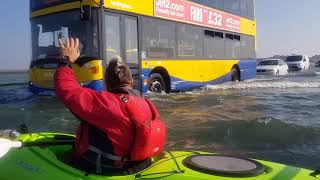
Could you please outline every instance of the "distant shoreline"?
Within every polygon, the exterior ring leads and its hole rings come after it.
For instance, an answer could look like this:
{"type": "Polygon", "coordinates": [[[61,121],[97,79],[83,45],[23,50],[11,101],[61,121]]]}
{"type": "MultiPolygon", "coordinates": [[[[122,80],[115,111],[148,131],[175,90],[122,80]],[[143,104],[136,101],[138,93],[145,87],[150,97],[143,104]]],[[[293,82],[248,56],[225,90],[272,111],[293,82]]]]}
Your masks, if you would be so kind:
{"type": "Polygon", "coordinates": [[[27,70],[0,70],[0,74],[17,74],[26,73],[29,71],[27,70]]]}

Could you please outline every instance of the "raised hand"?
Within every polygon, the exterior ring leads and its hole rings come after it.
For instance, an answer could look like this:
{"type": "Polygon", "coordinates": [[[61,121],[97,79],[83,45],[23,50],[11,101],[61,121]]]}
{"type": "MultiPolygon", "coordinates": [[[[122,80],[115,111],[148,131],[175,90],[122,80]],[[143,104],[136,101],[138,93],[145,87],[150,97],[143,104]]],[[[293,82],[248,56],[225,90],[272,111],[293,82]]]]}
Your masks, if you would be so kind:
{"type": "Polygon", "coordinates": [[[69,63],[74,63],[79,57],[80,56],[79,43],[79,39],[77,38],[67,38],[67,42],[65,46],[61,40],[60,38],[59,41],[61,57],[64,59],[67,59],[71,62],[69,63]]]}

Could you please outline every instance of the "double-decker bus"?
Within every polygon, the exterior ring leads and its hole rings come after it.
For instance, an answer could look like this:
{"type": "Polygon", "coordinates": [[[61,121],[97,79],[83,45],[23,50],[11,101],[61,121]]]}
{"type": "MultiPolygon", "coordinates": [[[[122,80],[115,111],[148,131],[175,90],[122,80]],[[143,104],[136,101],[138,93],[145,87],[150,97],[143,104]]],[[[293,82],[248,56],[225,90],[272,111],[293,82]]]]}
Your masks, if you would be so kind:
{"type": "Polygon", "coordinates": [[[30,0],[30,14],[32,41],[32,59],[29,72],[31,91],[38,94],[46,93],[54,89],[53,76],[58,64],[59,56],[58,39],[64,39],[68,37],[78,37],[80,41],[81,56],[73,67],[80,84],[98,90],[104,90],[104,69],[113,55],[120,55],[130,67],[133,73],[135,88],[143,92],[167,92],[185,90],[210,84],[222,83],[228,81],[239,81],[255,77],[256,73],[255,49],[256,39],[256,25],[254,15],[254,0],[195,0],[191,1],[183,0],[30,0]]]}

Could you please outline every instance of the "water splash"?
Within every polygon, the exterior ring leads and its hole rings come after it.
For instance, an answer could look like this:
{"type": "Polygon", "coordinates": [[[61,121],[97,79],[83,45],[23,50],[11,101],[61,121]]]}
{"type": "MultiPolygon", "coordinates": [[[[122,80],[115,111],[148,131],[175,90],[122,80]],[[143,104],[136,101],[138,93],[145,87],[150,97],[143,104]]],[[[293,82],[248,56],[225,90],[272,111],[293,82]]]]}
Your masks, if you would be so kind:
{"type": "Polygon", "coordinates": [[[267,82],[261,81],[263,82],[250,81],[252,82],[245,82],[235,83],[231,82],[223,84],[217,85],[207,85],[207,89],[210,90],[218,90],[237,89],[249,89],[268,88],[277,88],[281,89],[298,88],[320,88],[320,83],[319,81],[309,82],[299,82],[285,81],[271,82],[267,82]]]}

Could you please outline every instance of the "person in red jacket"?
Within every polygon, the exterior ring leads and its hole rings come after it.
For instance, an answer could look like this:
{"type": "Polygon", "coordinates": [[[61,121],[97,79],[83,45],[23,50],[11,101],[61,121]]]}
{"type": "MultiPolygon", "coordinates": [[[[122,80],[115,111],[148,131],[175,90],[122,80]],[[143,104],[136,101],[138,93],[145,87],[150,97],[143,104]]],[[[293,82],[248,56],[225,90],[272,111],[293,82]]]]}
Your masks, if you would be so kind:
{"type": "Polygon", "coordinates": [[[150,165],[150,158],[155,155],[159,155],[163,151],[166,132],[164,123],[160,119],[159,114],[152,102],[148,99],[142,97],[138,91],[133,90],[133,81],[130,69],[122,60],[119,56],[112,58],[109,63],[105,75],[106,91],[99,92],[88,88],[83,87],[78,83],[75,75],[72,69],[72,64],[77,61],[80,55],[79,48],[79,39],[69,38],[65,45],[60,41],[61,60],[55,75],[55,91],[57,96],[65,105],[81,122],[76,135],[75,152],[77,163],[89,173],[106,174],[112,173],[120,175],[134,173],[150,165]]]}

